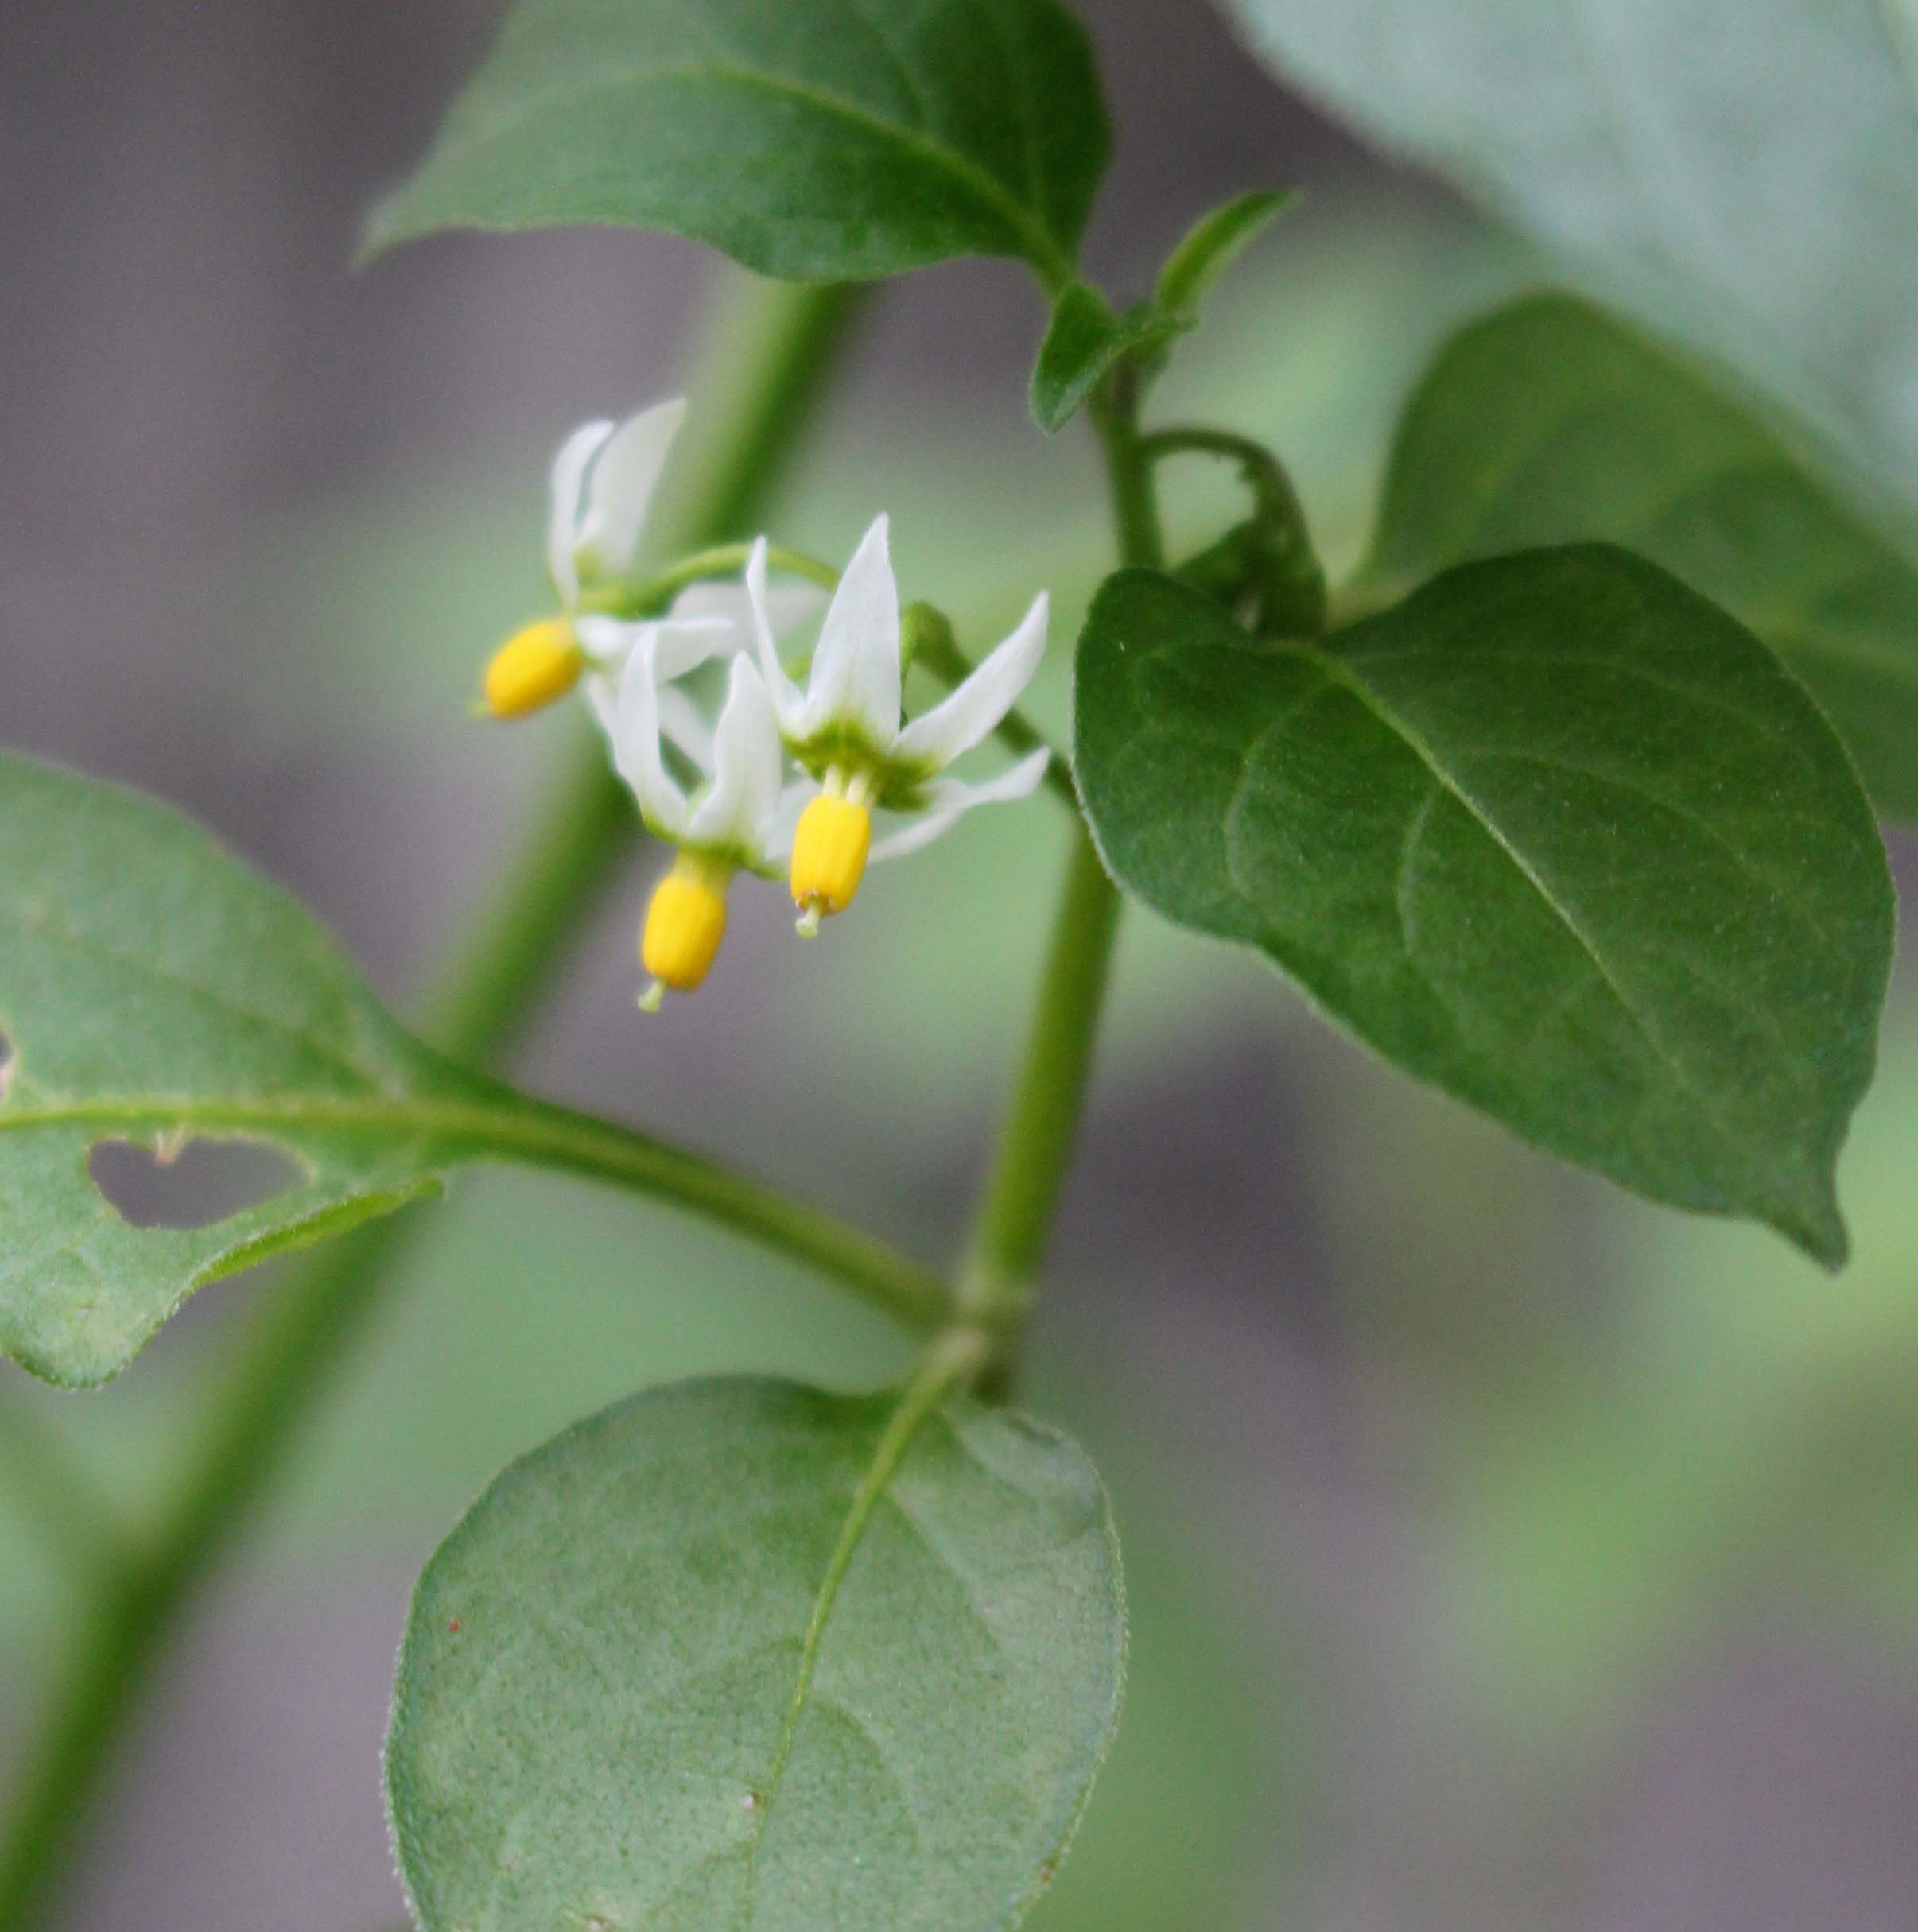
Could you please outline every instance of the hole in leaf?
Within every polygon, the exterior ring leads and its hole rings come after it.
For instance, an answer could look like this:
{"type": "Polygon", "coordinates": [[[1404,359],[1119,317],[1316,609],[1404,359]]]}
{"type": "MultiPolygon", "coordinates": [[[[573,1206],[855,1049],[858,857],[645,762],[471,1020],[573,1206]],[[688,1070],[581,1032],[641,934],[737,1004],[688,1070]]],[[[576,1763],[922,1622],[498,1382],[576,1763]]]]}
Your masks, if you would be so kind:
{"type": "Polygon", "coordinates": [[[305,1178],[297,1162],[278,1148],[253,1140],[162,1139],[156,1147],[115,1139],[97,1143],[89,1153],[89,1170],[95,1184],[121,1218],[134,1227],[187,1230],[206,1228],[291,1190],[305,1178]]]}
{"type": "Polygon", "coordinates": [[[10,1040],[4,1033],[0,1033],[0,1103],[5,1103],[15,1062],[15,1057],[10,1040]]]}

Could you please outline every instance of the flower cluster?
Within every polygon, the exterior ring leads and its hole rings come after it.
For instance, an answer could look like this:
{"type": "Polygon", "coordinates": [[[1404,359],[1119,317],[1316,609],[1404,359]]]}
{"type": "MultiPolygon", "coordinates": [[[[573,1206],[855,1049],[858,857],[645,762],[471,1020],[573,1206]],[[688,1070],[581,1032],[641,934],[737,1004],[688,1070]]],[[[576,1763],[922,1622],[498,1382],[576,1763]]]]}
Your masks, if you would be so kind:
{"type": "Polygon", "coordinates": [[[646,1009],[702,983],[724,937],[728,886],[739,871],[788,879],[803,936],[852,903],[868,863],[919,850],[975,805],[1025,797],[1043,778],[1050,754],[1042,748],[984,784],[945,777],[945,768],[996,731],[1036,669],[1046,642],[1047,599],[1040,594],[1019,627],[946,698],[910,720],[903,720],[904,630],[884,515],[876,518],[831,592],[802,686],[782,659],[779,634],[810,614],[820,593],[769,587],[769,543],[761,537],[746,553],[742,582],[693,581],[666,595],[627,575],[684,405],[675,400],[619,423],[592,422],[567,438],[553,463],[548,560],[560,609],[519,631],[496,653],[484,677],[483,709],[497,718],[521,717],[552,702],[581,682],[646,825],[677,852],[650,900],[640,941],[646,1009]],[[695,698],[695,672],[729,660],[716,719],[695,698]],[[896,821],[876,837],[875,812],[896,821]]]}

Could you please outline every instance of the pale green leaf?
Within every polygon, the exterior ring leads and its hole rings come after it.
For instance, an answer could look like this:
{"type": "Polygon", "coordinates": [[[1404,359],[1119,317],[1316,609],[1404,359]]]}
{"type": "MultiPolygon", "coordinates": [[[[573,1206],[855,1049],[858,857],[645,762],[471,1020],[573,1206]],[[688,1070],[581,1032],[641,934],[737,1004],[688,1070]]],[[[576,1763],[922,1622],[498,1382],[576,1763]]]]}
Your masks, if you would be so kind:
{"type": "Polygon", "coordinates": [[[188,1292],[255,1260],[400,1206],[437,1186],[452,1143],[418,1122],[391,1119],[396,1102],[457,1089],[461,1078],[401,1033],[309,916],[183,820],[131,794],[11,757],[0,760],[0,1031],[11,1050],[0,1100],[0,1349],[50,1380],[91,1384],[118,1371],[188,1292]],[[191,1135],[210,1140],[247,1139],[283,1150],[300,1170],[290,1191],[204,1228],[134,1228],[111,1208],[90,1176],[89,1152],[105,1139],[167,1147],[191,1135]]]}
{"type": "Polygon", "coordinates": [[[1918,505],[1918,96],[1911,0],[1222,0],[1268,63],[1392,148],[1435,170],[1490,210],[1551,247],[1582,288],[1734,367],[1846,454],[1847,464],[1918,505]]]}
{"type": "Polygon", "coordinates": [[[1257,947],[1386,1058],[1484,1109],[1527,1139],[1664,1202],[1764,1220],[1833,1266],[1846,1251],[1833,1170],[1852,1110],[1869,1083],[1890,959],[1893,906],[1884,854],[1846,753],[1801,689],[1743,627],[1661,570],[1616,549],[1590,545],[1466,565],[1320,646],[1255,642],[1202,593],[1155,572],[1122,572],[1101,589],[1078,647],[1074,766],[1101,848],[1120,883],[1178,923],[1257,947]]]}
{"type": "Polygon", "coordinates": [[[920,1325],[940,1320],[948,1298],[940,1282],[842,1224],[639,1133],[520,1094],[454,1065],[401,1030],[312,917],[177,815],[137,796],[18,758],[0,757],[0,1350],[50,1381],[91,1385],[118,1371],[189,1292],[268,1255],[332,1234],[437,1189],[451,1166],[488,1158],[555,1167],[663,1198],[751,1229],[920,1325]],[[287,1183],[273,1198],[170,1224],[134,1226],[112,1206],[93,1176],[110,1143],[169,1157],[210,1143],[240,1143],[281,1156],[287,1183]]]}
{"type": "Polygon", "coordinates": [[[1247,192],[1207,212],[1194,223],[1168,258],[1157,281],[1154,304],[1163,311],[1177,315],[1196,311],[1238,257],[1273,221],[1295,205],[1298,194],[1293,190],[1264,190],[1247,192]]]}
{"type": "Polygon", "coordinates": [[[420,170],[375,212],[367,234],[370,250],[449,227],[514,229],[560,223],[623,223],[705,240],[760,273],[807,280],[874,277],[969,252],[1025,258],[1054,289],[1067,282],[1110,143],[1091,52],[1081,28],[1057,0],[518,0],[491,57],[456,103],[420,170]]]}
{"type": "Polygon", "coordinates": [[[1461,332],[1443,350],[1412,398],[1397,440],[1368,579],[1399,590],[1458,561],[1590,538],[1619,542],[1660,564],[1745,621],[1802,677],[1848,744],[1881,809],[1918,816],[1918,574],[1848,505],[1821,487],[1780,440],[1683,364],[1580,301],[1548,296],[1508,307],[1461,332]]]}
{"type": "Polygon", "coordinates": [[[1116,1541],[1098,1478],[1073,1445],[1029,1422],[956,1398],[914,1421],[896,1395],[853,1399],[769,1381],[724,1379],[642,1395],[577,1426],[507,1470],[433,1558],[417,1588],[401,1660],[386,1768],[400,1869],[424,1932],[526,1932],[552,1927],[729,1932],[860,1926],[955,1932],[1014,1925],[1048,1881],[1070,1837],[1117,1719],[1124,1620],[1116,1541]]]}

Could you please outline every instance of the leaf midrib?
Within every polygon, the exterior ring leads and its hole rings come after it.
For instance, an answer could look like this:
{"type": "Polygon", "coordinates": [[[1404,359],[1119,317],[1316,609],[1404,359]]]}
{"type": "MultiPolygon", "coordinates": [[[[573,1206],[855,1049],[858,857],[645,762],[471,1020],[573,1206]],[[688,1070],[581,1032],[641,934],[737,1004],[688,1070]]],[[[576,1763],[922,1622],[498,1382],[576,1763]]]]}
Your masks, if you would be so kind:
{"type": "Polygon", "coordinates": [[[1003,220],[1026,246],[1029,258],[1054,286],[1071,280],[1074,263],[1039,217],[1023,206],[997,178],[959,151],[902,122],[892,121],[855,100],[785,75],[724,61],[619,70],[569,89],[563,98],[544,97],[526,103],[490,121],[485,128],[465,141],[448,141],[441,157],[452,161],[553,108],[570,108],[587,97],[674,80],[727,82],[789,98],[864,127],[906,148],[960,184],[1003,220]]]}
{"type": "MultiPolygon", "coordinates": [[[[1697,1104],[1714,1131],[1730,1146],[1749,1152],[1749,1145],[1724,1117],[1722,1104],[1663,1039],[1616,976],[1591,935],[1498,824],[1493,814],[1446,766],[1439,753],[1345,664],[1324,650],[1294,644],[1285,648],[1318,669],[1331,681],[1355,697],[1382,725],[1415,755],[1433,778],[1492,840],[1579,948],[1662,1066],[1697,1104]]],[[[1774,1181],[1788,1181],[1790,1177],[1774,1172],[1774,1181]]],[[[1783,1192],[1788,1200],[1795,1191],[1787,1185],[1783,1192]]]]}
{"type": "Polygon", "coordinates": [[[845,1576],[874,1513],[899,1471],[919,1430],[948,1394],[976,1367],[975,1356],[959,1336],[953,1338],[959,1345],[930,1351],[919,1371],[906,1387],[872,1453],[849,1504],[813,1602],[795,1670],[794,1686],[763,1789],[758,1792],[751,1830],[747,1841],[747,1876],[735,1932],[750,1927],[757,1899],[759,1851],[773,1806],[790,1759],[796,1734],[812,1693],[820,1650],[845,1576]]]}

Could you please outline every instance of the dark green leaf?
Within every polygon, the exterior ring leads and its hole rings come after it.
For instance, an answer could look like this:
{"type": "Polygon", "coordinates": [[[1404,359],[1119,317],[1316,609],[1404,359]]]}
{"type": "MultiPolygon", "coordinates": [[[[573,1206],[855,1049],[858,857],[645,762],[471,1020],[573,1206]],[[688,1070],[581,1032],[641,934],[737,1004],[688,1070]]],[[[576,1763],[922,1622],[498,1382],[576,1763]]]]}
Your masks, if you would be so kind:
{"type": "Polygon", "coordinates": [[[1666,0],[1631,6],[1576,0],[1381,0],[1342,6],[1321,0],[1222,0],[1268,63],[1392,147],[1436,171],[1489,209],[1548,245],[1585,289],[1727,363],[1849,455],[1849,464],[1918,504],[1918,14],[1903,0],[1666,0]]]}
{"type": "Polygon", "coordinates": [[[1289,210],[1297,201],[1296,190],[1267,191],[1245,193],[1206,213],[1194,225],[1167,259],[1157,282],[1155,301],[1159,309],[1174,315],[1196,312],[1215,285],[1247,246],[1277,217],[1289,210]]]}
{"type": "Polygon", "coordinates": [[[879,1926],[945,1932],[1012,1926],[1051,1878],[1117,1721],[1124,1621],[1116,1541],[1098,1478],[1073,1445],[1028,1422],[957,1399],[902,1429],[899,1397],[846,1398],[775,1382],[727,1379],[643,1395],[579,1426],[508,1469],[433,1558],[418,1586],[400,1664],[387,1780],[401,1870],[424,1932],[599,1926],[604,1932],[879,1926]]]}
{"type": "Polygon", "coordinates": [[[1385,1057],[1488,1111],[1528,1139],[1662,1201],[1765,1220],[1831,1265],[1846,1251],[1832,1171],[1851,1111],[1869,1083],[1890,956],[1893,902],[1882,850],[1844,751],[1798,685],[1740,625],[1657,568],[1594,545],[1465,566],[1321,647],[1256,643],[1200,592],[1154,572],[1122,572],[1101,589],[1078,647],[1075,766],[1100,846],[1120,883],[1178,923],[1258,947],[1385,1057]]]}
{"type": "Polygon", "coordinates": [[[760,273],[807,280],[878,277],[968,252],[1024,257],[1054,289],[1067,282],[1110,143],[1092,56],[1081,28],[1054,0],[518,0],[490,60],[460,98],[420,171],[376,211],[367,235],[371,250],[447,227],[514,229],[559,223],[624,223],[703,239],[760,273]]]}
{"type": "Polygon", "coordinates": [[[1849,507],[1819,487],[1780,441],[1689,370],[1582,302],[1544,297],[1511,306],[1462,331],[1443,351],[1414,396],[1397,441],[1369,578],[1400,588],[1466,559],[1585,539],[1618,541],[1661,564],[1744,620],[1803,677],[1846,741],[1881,809],[1918,816],[1918,575],[1849,507]]]}
{"type": "Polygon", "coordinates": [[[1085,284],[1075,282],[1066,289],[1056,305],[1032,374],[1030,400],[1035,420],[1049,433],[1056,433],[1076,414],[1113,364],[1128,352],[1164,343],[1190,325],[1185,320],[1143,312],[1117,316],[1103,295],[1085,284]]]}

